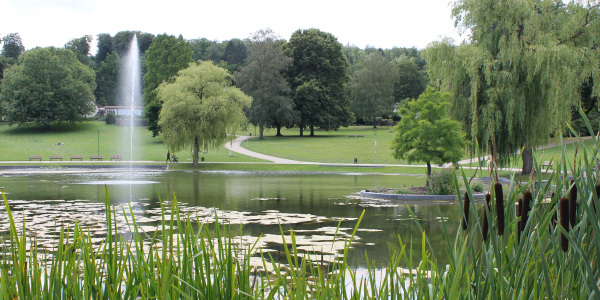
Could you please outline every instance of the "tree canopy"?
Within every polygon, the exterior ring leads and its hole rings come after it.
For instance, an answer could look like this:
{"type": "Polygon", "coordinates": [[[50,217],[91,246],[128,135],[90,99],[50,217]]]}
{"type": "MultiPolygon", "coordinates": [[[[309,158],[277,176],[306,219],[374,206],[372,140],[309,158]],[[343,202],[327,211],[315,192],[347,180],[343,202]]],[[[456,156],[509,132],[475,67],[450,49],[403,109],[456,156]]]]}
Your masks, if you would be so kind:
{"type": "Polygon", "coordinates": [[[1,54],[7,58],[18,59],[20,55],[24,54],[25,48],[23,44],[22,45],[22,40],[19,33],[11,33],[2,38],[3,45],[1,54]]]}
{"type": "Polygon", "coordinates": [[[226,70],[216,66],[211,62],[202,62],[198,63],[190,63],[188,68],[179,71],[174,81],[161,84],[157,91],[157,98],[163,103],[158,123],[162,129],[164,143],[173,151],[188,149],[194,150],[193,165],[198,166],[199,151],[217,148],[223,145],[227,138],[227,134],[234,135],[241,123],[245,122],[244,109],[250,106],[252,98],[246,95],[239,89],[232,86],[233,76],[226,70]]]}
{"type": "Polygon", "coordinates": [[[65,49],[68,49],[74,52],[79,61],[86,65],[90,64],[89,56],[90,54],[91,44],[94,38],[90,35],[86,35],[79,38],[72,39],[65,45],[65,49]]]}
{"type": "Polygon", "coordinates": [[[456,163],[462,156],[463,150],[467,142],[459,122],[451,119],[447,115],[448,100],[451,94],[435,91],[432,87],[428,87],[424,93],[415,101],[408,102],[408,106],[401,109],[402,120],[395,127],[396,134],[392,142],[393,157],[397,159],[406,159],[409,163],[418,162],[426,162],[428,178],[431,174],[431,162],[441,165],[447,163],[456,163]]]}
{"type": "Polygon", "coordinates": [[[263,139],[264,127],[277,127],[277,136],[281,135],[280,129],[284,126],[292,125],[294,120],[293,100],[289,96],[290,88],[282,73],[291,65],[291,58],[284,55],[283,50],[284,41],[279,39],[270,29],[260,30],[253,34],[249,41],[246,64],[236,75],[236,83],[244,92],[253,97],[253,101],[248,114],[250,123],[259,126],[259,138],[263,139]]]}
{"type": "Polygon", "coordinates": [[[8,118],[19,123],[19,125],[31,123],[37,125],[48,127],[54,122],[67,121],[72,122],[82,120],[89,113],[93,111],[93,107],[95,83],[94,72],[89,67],[82,64],[71,50],[50,48],[38,48],[25,52],[20,58],[18,64],[9,68],[5,71],[0,94],[0,101],[8,118]]]}
{"type": "MultiPolygon", "coordinates": [[[[579,91],[582,83],[591,76],[598,83],[600,62],[597,48],[599,41],[600,12],[597,5],[590,6],[577,1],[565,4],[560,1],[523,0],[462,0],[454,3],[453,15],[459,28],[471,33],[469,42],[456,47],[448,40],[432,43],[426,51],[428,71],[433,81],[453,93],[451,108],[455,118],[461,122],[471,140],[477,140],[484,151],[496,147],[500,164],[507,164],[512,156],[522,149],[523,173],[528,174],[532,168],[532,148],[547,143],[551,133],[560,134],[570,117],[571,107],[580,105],[579,91]]],[[[600,88],[594,86],[594,94],[598,95],[600,88]]]]}
{"type": "Polygon", "coordinates": [[[188,42],[184,40],[181,34],[178,38],[165,34],[155,37],[146,54],[146,63],[147,71],[143,78],[144,88],[145,112],[148,119],[148,129],[152,131],[154,136],[158,135],[161,130],[158,121],[162,103],[157,98],[155,89],[162,83],[173,80],[178,71],[187,67],[192,60],[192,51],[188,42]]]}
{"type": "Polygon", "coordinates": [[[367,120],[371,120],[371,124],[376,128],[376,118],[384,115],[388,116],[393,112],[394,96],[394,85],[397,81],[398,75],[398,70],[393,62],[388,61],[380,52],[368,54],[367,57],[357,64],[357,67],[351,77],[350,86],[352,97],[352,112],[359,118],[367,120]]]}
{"type": "Polygon", "coordinates": [[[425,91],[427,84],[426,78],[421,70],[420,70],[418,65],[411,59],[404,59],[397,63],[398,75],[398,79],[394,87],[394,94],[395,102],[400,102],[406,99],[416,99],[419,95],[425,91]]]}
{"type": "Polygon", "coordinates": [[[330,126],[334,129],[351,124],[355,118],[350,111],[350,103],[345,94],[345,86],[349,79],[347,73],[348,62],[342,51],[342,46],[333,35],[313,28],[294,32],[285,47],[285,54],[292,58],[293,62],[287,73],[296,109],[299,113],[298,125],[301,137],[305,128],[310,128],[311,136],[314,136],[314,126],[326,127],[330,126]]]}

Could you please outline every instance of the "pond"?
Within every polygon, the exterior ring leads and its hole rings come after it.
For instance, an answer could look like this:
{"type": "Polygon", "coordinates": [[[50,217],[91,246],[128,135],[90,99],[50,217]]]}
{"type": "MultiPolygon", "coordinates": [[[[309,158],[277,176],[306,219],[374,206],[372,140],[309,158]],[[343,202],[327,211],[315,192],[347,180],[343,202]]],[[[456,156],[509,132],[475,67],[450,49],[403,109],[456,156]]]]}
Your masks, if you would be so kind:
{"type": "MultiPolygon", "coordinates": [[[[169,205],[175,196],[182,212],[204,222],[213,222],[216,214],[222,222],[234,224],[232,231],[239,232],[239,224],[243,224],[243,238],[250,240],[262,235],[259,247],[276,252],[282,250],[280,225],[288,236],[290,228],[294,230],[301,250],[324,255],[328,261],[339,257],[343,243],[334,242],[334,238],[349,237],[363,209],[365,214],[347,258],[349,265],[360,267],[366,264],[365,253],[379,265],[385,264],[391,252],[400,250],[399,235],[405,243],[414,244],[413,255],[415,264],[420,261],[421,232],[411,217],[408,208],[415,212],[431,243],[433,254],[444,263],[446,255],[445,237],[443,233],[443,219],[452,240],[460,223],[458,205],[408,205],[392,202],[360,199],[358,191],[378,186],[393,187],[406,182],[424,182],[423,178],[399,175],[346,174],[273,172],[206,171],[202,172],[156,171],[123,172],[112,170],[75,173],[51,172],[36,174],[16,174],[0,176],[0,187],[3,187],[18,223],[25,219],[27,228],[38,238],[39,243],[51,245],[50,241],[55,235],[52,231],[58,223],[72,227],[76,219],[99,241],[105,229],[105,185],[117,213],[131,208],[145,231],[152,232],[161,217],[159,197],[169,205]]],[[[9,230],[4,206],[0,210],[0,230],[4,236],[9,230]]],[[[119,226],[122,233],[127,231],[127,223],[122,219],[119,226]]]]}

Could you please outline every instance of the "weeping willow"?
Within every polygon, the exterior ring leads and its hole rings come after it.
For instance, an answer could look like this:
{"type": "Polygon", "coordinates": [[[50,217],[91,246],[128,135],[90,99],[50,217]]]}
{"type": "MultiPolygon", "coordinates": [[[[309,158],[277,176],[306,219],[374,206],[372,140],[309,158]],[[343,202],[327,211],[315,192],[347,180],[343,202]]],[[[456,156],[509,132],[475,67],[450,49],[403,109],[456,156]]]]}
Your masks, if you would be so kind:
{"type": "Polygon", "coordinates": [[[600,42],[600,13],[598,1],[581,3],[576,1],[565,4],[560,1],[526,0],[463,0],[453,2],[453,16],[456,26],[467,38],[463,43],[457,46],[449,39],[431,43],[425,52],[429,76],[435,85],[452,92],[453,96],[450,109],[453,117],[460,121],[471,140],[477,141],[482,151],[491,151],[495,142],[499,165],[507,165],[521,152],[523,160],[523,173],[528,174],[533,166],[532,151],[536,146],[547,144],[550,136],[562,134],[574,108],[580,106],[580,91],[582,84],[591,78],[594,83],[593,94],[599,95],[600,84],[599,71],[600,61],[597,47],[600,42]]]}

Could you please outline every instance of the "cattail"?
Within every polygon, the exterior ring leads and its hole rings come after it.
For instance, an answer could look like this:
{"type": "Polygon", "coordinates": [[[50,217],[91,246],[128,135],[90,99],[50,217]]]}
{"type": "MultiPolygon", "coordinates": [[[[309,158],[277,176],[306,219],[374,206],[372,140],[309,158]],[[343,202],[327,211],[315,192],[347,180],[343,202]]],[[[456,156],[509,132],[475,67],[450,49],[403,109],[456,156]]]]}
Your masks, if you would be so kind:
{"type": "Polygon", "coordinates": [[[470,203],[469,199],[468,194],[466,191],[464,194],[464,203],[463,208],[464,212],[464,216],[463,220],[462,225],[463,230],[467,230],[468,228],[469,211],[470,203]]]}
{"type": "Polygon", "coordinates": [[[521,224],[520,231],[524,231],[525,228],[528,220],[528,216],[531,209],[532,195],[532,194],[528,189],[524,194],[524,201],[522,205],[521,220],[521,224]]]}
{"type": "Polygon", "coordinates": [[[495,183],[494,190],[495,190],[496,204],[497,221],[498,229],[498,235],[502,236],[504,232],[504,212],[503,197],[503,193],[502,184],[500,183],[495,183]]]}
{"type": "MultiPolygon", "coordinates": [[[[570,205],[569,201],[570,200],[565,197],[564,197],[560,199],[560,224],[563,228],[564,230],[569,231],[569,205],[570,205]]],[[[565,235],[561,233],[561,247],[564,252],[568,252],[568,241],[565,235]]]]}
{"type": "Polygon", "coordinates": [[[516,211],[516,215],[518,220],[517,223],[517,228],[516,226],[517,232],[518,240],[520,240],[521,230],[521,212],[523,204],[523,200],[521,199],[519,199],[517,203],[516,211]]]}
{"type": "Polygon", "coordinates": [[[600,184],[598,184],[595,186],[596,194],[597,198],[595,199],[593,199],[593,208],[595,213],[597,213],[596,208],[596,202],[600,200],[600,184]]]}
{"type": "Polygon", "coordinates": [[[574,229],[576,222],[577,202],[577,188],[575,184],[574,185],[574,180],[571,180],[571,189],[569,193],[569,220],[572,228],[573,227],[574,229]]]}
{"type": "Polygon", "coordinates": [[[486,206],[484,210],[483,220],[482,229],[482,234],[484,242],[487,238],[488,232],[488,225],[487,212],[490,208],[491,196],[489,193],[486,193],[485,197],[486,201],[486,206]]]}
{"type": "MultiPolygon", "coordinates": [[[[549,225],[549,232],[553,231],[552,230],[552,228],[554,228],[557,222],[557,219],[558,211],[555,211],[552,215],[550,224],[549,225]]],[[[550,209],[551,211],[555,208],[557,201],[554,200],[554,195],[555,197],[554,191],[551,195],[550,200],[552,204],[550,209]]]]}

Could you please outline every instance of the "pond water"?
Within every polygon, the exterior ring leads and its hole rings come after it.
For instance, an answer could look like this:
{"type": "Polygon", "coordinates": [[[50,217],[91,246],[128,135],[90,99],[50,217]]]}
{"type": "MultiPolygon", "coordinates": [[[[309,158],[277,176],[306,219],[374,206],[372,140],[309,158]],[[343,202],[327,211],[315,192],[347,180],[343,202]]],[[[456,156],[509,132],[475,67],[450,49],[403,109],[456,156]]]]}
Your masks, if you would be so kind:
{"type": "MultiPolygon", "coordinates": [[[[0,176],[0,187],[3,187],[17,223],[25,218],[29,230],[38,237],[40,243],[50,245],[49,240],[55,236],[51,231],[58,222],[70,226],[77,220],[94,235],[96,240],[101,240],[105,220],[104,203],[106,186],[111,202],[118,211],[132,209],[143,230],[152,232],[161,216],[159,197],[168,203],[176,196],[181,212],[205,222],[214,222],[215,213],[224,223],[236,224],[233,231],[239,233],[239,224],[243,224],[243,235],[246,240],[252,240],[262,234],[260,248],[278,251],[282,249],[279,223],[287,236],[292,228],[298,237],[299,248],[307,252],[323,254],[328,261],[340,256],[340,249],[343,245],[339,238],[349,237],[361,213],[365,209],[365,215],[347,258],[349,264],[358,267],[365,266],[365,253],[378,264],[385,264],[391,252],[400,250],[399,235],[404,242],[413,244],[414,263],[420,261],[421,232],[409,214],[408,208],[414,211],[428,236],[435,256],[444,263],[446,250],[442,224],[444,220],[452,240],[460,223],[458,205],[409,205],[392,202],[361,199],[357,192],[376,186],[397,187],[404,179],[414,182],[416,178],[397,175],[385,175],[258,172],[222,172],[143,171],[128,173],[111,170],[106,172],[68,173],[18,174],[0,176]],[[341,229],[336,234],[338,223],[341,229]]],[[[0,230],[4,236],[8,230],[6,212],[2,204],[0,211],[0,230]]],[[[124,220],[120,226],[120,233],[128,230],[124,220]]]]}

